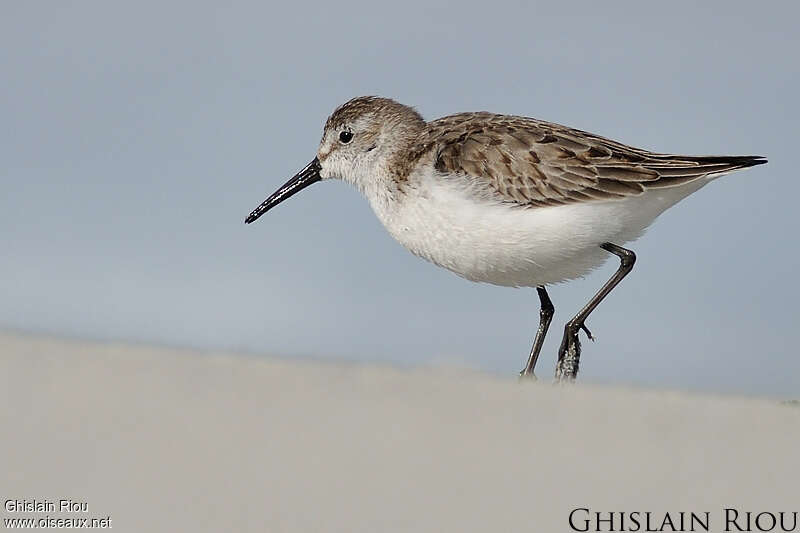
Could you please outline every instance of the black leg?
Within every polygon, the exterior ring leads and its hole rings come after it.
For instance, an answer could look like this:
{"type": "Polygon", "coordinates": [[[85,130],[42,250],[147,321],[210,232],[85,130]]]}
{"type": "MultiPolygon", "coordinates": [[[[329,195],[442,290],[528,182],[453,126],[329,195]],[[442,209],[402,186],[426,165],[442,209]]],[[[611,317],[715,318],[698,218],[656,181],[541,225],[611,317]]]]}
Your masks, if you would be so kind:
{"type": "Polygon", "coordinates": [[[556,381],[573,381],[577,376],[581,351],[578,333],[583,328],[592,339],[584,322],[591,313],[614,288],[633,268],[636,258],[634,252],[608,242],[601,245],[603,249],[618,256],[621,262],[619,268],[615,273],[577,315],[566,324],[562,341],[559,351],[559,356],[555,375],[556,381]]]}
{"type": "Polygon", "coordinates": [[[529,357],[526,366],[520,373],[521,377],[535,378],[534,369],[537,361],[547,332],[554,313],[554,307],[544,287],[540,286],[536,288],[540,301],[540,318],[539,325],[529,357]]]}

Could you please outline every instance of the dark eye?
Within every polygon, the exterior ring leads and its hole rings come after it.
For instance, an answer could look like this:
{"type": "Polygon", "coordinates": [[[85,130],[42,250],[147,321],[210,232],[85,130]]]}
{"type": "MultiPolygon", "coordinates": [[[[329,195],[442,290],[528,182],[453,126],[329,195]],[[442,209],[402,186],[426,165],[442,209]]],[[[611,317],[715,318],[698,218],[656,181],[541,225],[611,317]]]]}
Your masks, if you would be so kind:
{"type": "Polygon", "coordinates": [[[341,143],[346,144],[348,143],[352,140],[353,136],[352,132],[348,131],[342,131],[339,135],[339,139],[341,143]]]}

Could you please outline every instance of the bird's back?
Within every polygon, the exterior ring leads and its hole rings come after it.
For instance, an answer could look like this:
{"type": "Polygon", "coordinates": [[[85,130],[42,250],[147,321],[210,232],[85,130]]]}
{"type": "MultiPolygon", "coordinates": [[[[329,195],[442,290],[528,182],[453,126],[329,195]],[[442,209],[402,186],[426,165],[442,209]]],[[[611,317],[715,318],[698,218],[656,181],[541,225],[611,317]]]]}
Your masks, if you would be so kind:
{"type": "Polygon", "coordinates": [[[767,162],[760,156],[687,156],[656,153],[634,147],[584,131],[532,118],[477,112],[451,115],[429,122],[412,153],[432,155],[436,169],[444,175],[457,174],[484,181],[505,201],[527,206],[553,206],[574,203],[612,200],[641,195],[647,189],[676,187],[710,175],[716,176],[767,162]]]}

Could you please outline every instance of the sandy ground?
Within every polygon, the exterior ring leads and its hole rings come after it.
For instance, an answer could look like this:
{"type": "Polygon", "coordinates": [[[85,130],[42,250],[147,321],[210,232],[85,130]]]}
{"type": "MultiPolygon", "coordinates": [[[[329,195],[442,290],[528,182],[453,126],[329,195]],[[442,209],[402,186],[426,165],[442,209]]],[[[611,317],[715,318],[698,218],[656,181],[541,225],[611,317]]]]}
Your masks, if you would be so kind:
{"type": "Polygon", "coordinates": [[[568,514],[579,506],[595,511],[710,512],[712,531],[724,531],[723,508],[735,507],[742,511],[800,511],[800,408],[771,399],[703,396],[672,392],[524,384],[457,370],[431,369],[404,371],[381,367],[336,365],[135,346],[44,339],[0,333],[0,423],[0,498],[87,502],[87,513],[12,513],[0,509],[1,517],[110,517],[114,531],[343,531],[374,532],[569,531],[568,514]]]}

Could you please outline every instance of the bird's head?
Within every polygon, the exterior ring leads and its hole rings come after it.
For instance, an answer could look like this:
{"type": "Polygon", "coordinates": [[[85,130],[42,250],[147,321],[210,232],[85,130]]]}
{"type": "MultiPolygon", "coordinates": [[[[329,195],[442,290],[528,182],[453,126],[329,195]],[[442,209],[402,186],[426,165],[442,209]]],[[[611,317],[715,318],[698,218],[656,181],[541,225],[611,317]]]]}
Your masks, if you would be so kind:
{"type": "Polygon", "coordinates": [[[395,155],[404,150],[417,139],[425,123],[422,117],[412,108],[386,98],[369,96],[354,98],[336,109],[327,120],[316,156],[311,162],[257,207],[246,219],[245,223],[251,223],[274,206],[315,182],[325,179],[343,179],[367,194],[375,188],[379,176],[386,175],[395,160],[395,155]]]}

